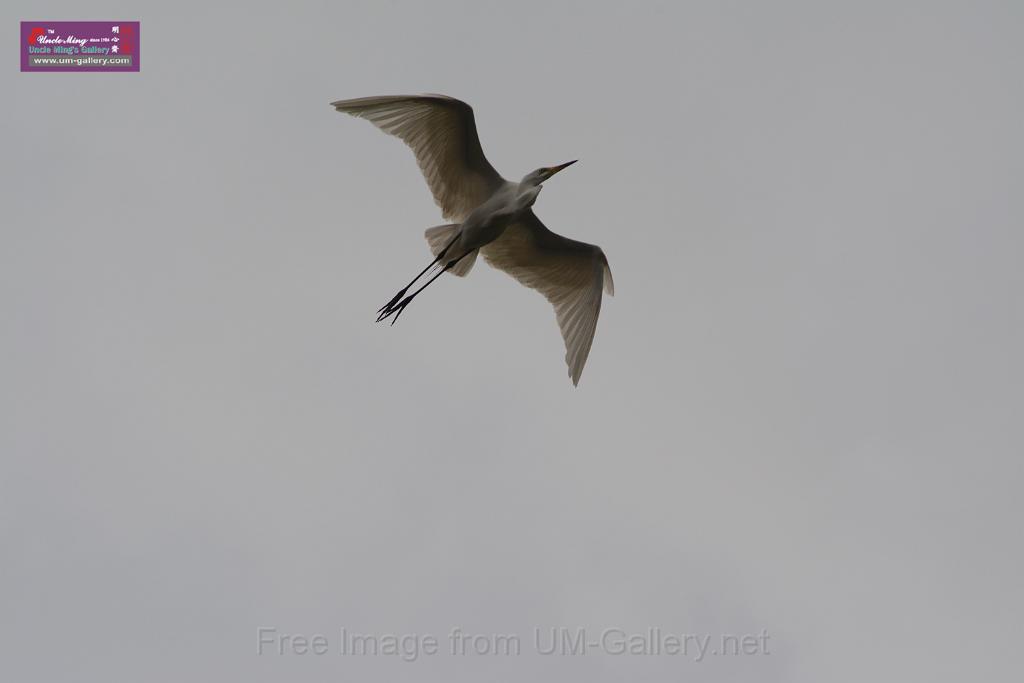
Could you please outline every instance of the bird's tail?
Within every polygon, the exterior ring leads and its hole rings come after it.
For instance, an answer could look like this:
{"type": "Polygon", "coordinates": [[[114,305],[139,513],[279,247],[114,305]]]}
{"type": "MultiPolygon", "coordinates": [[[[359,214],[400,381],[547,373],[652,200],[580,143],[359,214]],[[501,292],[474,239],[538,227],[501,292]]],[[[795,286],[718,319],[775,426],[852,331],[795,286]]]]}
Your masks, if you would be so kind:
{"type": "MultiPolygon", "coordinates": [[[[424,233],[432,252],[435,257],[450,244],[451,244],[458,234],[462,224],[447,224],[429,228],[424,233]]],[[[467,276],[475,262],[479,250],[473,250],[458,262],[449,272],[460,277],[467,276]]],[[[447,253],[444,260],[449,262],[462,255],[451,250],[447,253]]],[[[443,267],[443,263],[439,265],[443,267]]]]}

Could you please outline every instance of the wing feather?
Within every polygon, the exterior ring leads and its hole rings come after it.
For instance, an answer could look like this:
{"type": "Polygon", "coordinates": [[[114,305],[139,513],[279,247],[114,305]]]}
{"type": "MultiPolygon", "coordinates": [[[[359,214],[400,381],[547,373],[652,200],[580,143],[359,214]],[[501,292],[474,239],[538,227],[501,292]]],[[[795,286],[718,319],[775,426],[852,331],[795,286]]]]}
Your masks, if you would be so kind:
{"type": "Polygon", "coordinates": [[[610,270],[602,250],[597,246],[565,238],[548,230],[531,211],[507,228],[499,238],[480,249],[489,264],[509,274],[523,284],[542,293],[553,306],[565,344],[568,373],[575,386],[579,380],[591,348],[601,307],[603,289],[612,294],[610,270]]]}
{"type": "Polygon", "coordinates": [[[403,140],[413,151],[423,175],[446,220],[463,222],[471,211],[484,202],[504,181],[482,153],[472,108],[460,100],[440,95],[419,96],[380,96],[336,101],[331,104],[339,111],[369,120],[380,129],[403,140]]]}

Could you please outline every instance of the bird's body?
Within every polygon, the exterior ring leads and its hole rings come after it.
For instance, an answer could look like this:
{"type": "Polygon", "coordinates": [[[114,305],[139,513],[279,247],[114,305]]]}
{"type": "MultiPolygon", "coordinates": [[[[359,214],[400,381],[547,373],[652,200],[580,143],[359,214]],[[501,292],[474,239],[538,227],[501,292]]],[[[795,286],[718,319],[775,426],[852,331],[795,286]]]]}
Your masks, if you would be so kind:
{"type": "Polygon", "coordinates": [[[468,251],[480,248],[499,238],[507,227],[521,217],[535,202],[540,192],[540,186],[526,186],[506,181],[482,204],[471,212],[467,218],[462,222],[458,240],[454,246],[453,252],[448,254],[449,257],[456,257],[468,251]]]}
{"type": "Polygon", "coordinates": [[[566,360],[573,383],[577,383],[590,350],[600,309],[602,292],[613,293],[611,274],[605,256],[599,247],[563,237],[548,230],[532,211],[544,181],[574,162],[537,169],[516,183],[502,178],[483,156],[471,107],[446,95],[370,97],[331,103],[337,110],[370,120],[379,128],[404,140],[413,150],[442,214],[454,222],[428,229],[425,236],[436,259],[379,311],[378,321],[393,316],[393,323],[412,299],[444,271],[465,277],[480,252],[491,265],[508,273],[527,286],[538,290],[553,304],[566,346],[566,360]],[[408,297],[404,293],[435,264],[442,270],[408,297]]]}

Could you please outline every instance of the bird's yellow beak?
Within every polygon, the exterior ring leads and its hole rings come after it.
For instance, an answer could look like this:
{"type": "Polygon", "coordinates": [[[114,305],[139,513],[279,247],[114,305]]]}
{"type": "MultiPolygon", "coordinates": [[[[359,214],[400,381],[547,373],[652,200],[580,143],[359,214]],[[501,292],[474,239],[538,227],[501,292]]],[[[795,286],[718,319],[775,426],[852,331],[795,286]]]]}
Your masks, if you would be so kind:
{"type": "Polygon", "coordinates": [[[556,166],[548,168],[548,176],[550,177],[571,165],[577,162],[579,160],[575,160],[556,166]]]}

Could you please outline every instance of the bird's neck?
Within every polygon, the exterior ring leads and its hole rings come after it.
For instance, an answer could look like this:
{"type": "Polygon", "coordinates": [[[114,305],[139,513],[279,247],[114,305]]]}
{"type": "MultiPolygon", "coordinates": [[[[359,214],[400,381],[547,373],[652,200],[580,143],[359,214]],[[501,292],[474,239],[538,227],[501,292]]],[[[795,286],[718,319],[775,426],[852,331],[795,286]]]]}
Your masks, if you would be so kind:
{"type": "Polygon", "coordinates": [[[518,206],[522,209],[530,207],[535,203],[542,188],[541,183],[534,184],[520,183],[516,197],[518,206]]]}

